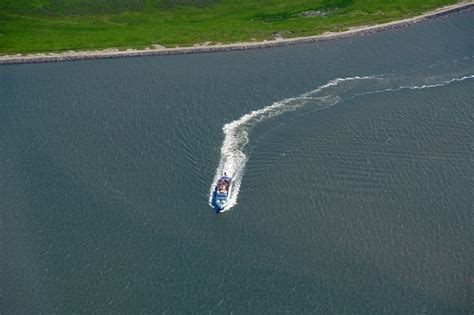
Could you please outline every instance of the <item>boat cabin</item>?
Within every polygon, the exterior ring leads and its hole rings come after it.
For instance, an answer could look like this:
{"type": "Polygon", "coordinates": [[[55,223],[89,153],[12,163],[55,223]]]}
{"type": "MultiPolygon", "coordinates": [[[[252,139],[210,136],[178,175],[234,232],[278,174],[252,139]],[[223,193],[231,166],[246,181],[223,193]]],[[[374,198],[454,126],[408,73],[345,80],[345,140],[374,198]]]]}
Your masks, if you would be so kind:
{"type": "Polygon", "coordinates": [[[217,183],[215,191],[220,195],[226,195],[229,189],[230,183],[231,182],[223,179],[219,179],[217,183]]]}

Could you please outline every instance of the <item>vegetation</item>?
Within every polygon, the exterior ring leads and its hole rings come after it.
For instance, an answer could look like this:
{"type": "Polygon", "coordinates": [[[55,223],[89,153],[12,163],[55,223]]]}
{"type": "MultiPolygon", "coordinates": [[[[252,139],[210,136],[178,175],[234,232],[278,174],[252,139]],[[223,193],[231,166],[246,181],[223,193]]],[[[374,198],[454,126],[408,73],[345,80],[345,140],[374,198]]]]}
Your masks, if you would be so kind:
{"type": "Polygon", "coordinates": [[[167,46],[189,46],[201,42],[222,43],[269,39],[278,35],[284,37],[292,37],[313,35],[329,31],[338,31],[353,26],[381,23],[416,15],[441,6],[458,2],[453,0],[256,0],[62,0],[0,0],[0,55],[22,53],[80,50],[89,50],[109,48],[142,48],[155,44],[167,46]]]}

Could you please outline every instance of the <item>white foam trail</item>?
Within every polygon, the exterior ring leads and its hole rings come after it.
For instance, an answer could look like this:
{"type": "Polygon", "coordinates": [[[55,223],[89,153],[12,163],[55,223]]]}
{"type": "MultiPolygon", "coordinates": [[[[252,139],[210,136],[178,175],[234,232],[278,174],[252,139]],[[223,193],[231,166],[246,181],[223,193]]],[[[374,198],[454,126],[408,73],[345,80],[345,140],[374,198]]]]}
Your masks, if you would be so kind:
{"type": "Polygon", "coordinates": [[[326,108],[335,105],[343,100],[363,95],[379,93],[399,91],[405,89],[421,89],[438,87],[448,85],[448,84],[474,78],[474,75],[469,75],[458,78],[450,79],[436,83],[428,84],[406,86],[395,84],[399,86],[379,89],[382,87],[393,85],[392,78],[380,76],[359,76],[344,78],[339,78],[332,80],[316,89],[292,98],[285,99],[274,103],[264,108],[247,113],[237,120],[228,123],[223,126],[224,138],[220,154],[220,160],[212,183],[210,188],[209,203],[212,207],[212,197],[216,181],[222,176],[224,172],[233,177],[232,189],[229,203],[225,210],[228,210],[237,204],[237,199],[239,192],[244,169],[245,165],[247,161],[247,157],[243,150],[249,140],[248,133],[250,129],[263,120],[280,115],[286,112],[293,111],[307,105],[315,106],[319,109],[326,108]],[[372,84],[360,86],[358,83],[372,79],[372,84]]]}
{"type": "Polygon", "coordinates": [[[322,108],[334,105],[341,99],[333,94],[320,93],[327,89],[348,81],[373,79],[374,77],[357,77],[338,78],[309,92],[303,94],[297,97],[285,99],[274,103],[261,109],[253,111],[244,115],[240,118],[224,125],[223,130],[225,137],[221,149],[221,157],[212,183],[210,189],[209,200],[209,204],[212,205],[212,196],[216,181],[222,176],[224,172],[233,177],[232,189],[229,203],[226,208],[227,211],[236,204],[242,178],[244,168],[247,161],[247,156],[242,150],[249,141],[248,134],[249,130],[259,122],[266,119],[280,115],[286,112],[295,110],[303,106],[309,102],[313,102],[322,108]]]}
{"type": "Polygon", "coordinates": [[[429,88],[441,87],[456,82],[458,82],[470,79],[474,79],[474,73],[473,75],[469,75],[458,78],[455,78],[451,79],[438,83],[428,84],[409,86],[400,86],[396,88],[390,88],[359,93],[354,94],[353,97],[372,94],[376,94],[388,92],[394,92],[406,89],[415,90],[419,90],[429,88]]]}

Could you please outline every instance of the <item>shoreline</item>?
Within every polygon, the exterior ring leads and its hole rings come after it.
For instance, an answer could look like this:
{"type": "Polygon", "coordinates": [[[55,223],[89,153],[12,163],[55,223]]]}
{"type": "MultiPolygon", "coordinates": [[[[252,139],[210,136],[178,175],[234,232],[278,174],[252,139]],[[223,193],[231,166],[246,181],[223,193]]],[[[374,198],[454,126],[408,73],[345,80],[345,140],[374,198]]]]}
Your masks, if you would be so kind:
{"type": "Polygon", "coordinates": [[[431,19],[459,12],[471,10],[474,6],[474,1],[468,1],[455,4],[439,8],[414,17],[370,26],[362,26],[349,28],[349,30],[338,32],[328,32],[318,35],[282,39],[266,40],[258,42],[240,42],[228,44],[204,45],[197,44],[189,47],[181,47],[167,48],[156,45],[152,45],[153,48],[140,49],[140,50],[133,49],[119,50],[114,48],[96,51],[72,51],[52,53],[37,53],[25,55],[6,55],[0,56],[0,65],[5,64],[16,64],[39,63],[68,61],[94,59],[103,59],[129,57],[167,55],[189,54],[245,50],[286,46],[306,43],[310,43],[364,35],[404,27],[422,22],[431,19]]]}

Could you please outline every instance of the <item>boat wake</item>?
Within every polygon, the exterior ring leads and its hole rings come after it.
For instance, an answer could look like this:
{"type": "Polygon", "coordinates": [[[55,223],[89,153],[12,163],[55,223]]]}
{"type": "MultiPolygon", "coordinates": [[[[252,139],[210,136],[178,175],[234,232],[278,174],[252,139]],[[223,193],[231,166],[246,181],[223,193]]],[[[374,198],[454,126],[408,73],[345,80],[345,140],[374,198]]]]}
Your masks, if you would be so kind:
{"type": "Polygon", "coordinates": [[[212,198],[216,181],[226,172],[233,178],[233,187],[226,210],[230,209],[236,205],[245,166],[248,158],[244,151],[245,146],[249,141],[249,131],[259,123],[270,118],[278,116],[288,112],[297,110],[303,107],[309,107],[313,110],[324,109],[335,105],[345,100],[364,95],[399,91],[405,89],[421,89],[439,87],[452,83],[474,78],[474,75],[466,75],[455,78],[432,77],[414,78],[387,76],[358,76],[334,79],[313,90],[292,98],[288,98],[274,103],[261,109],[253,111],[244,115],[238,119],[223,126],[224,139],[220,153],[220,160],[210,188],[209,203],[212,207],[212,198]],[[413,83],[407,86],[406,82],[413,83]]]}

